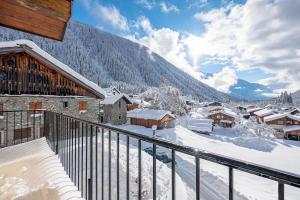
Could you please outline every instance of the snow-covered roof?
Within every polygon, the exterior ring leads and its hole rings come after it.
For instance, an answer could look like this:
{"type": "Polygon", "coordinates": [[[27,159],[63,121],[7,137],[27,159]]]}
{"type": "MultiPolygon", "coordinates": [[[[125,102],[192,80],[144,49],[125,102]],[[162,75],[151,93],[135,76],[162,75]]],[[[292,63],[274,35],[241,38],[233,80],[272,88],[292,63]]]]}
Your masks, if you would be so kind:
{"type": "Polygon", "coordinates": [[[16,40],[14,41],[0,42],[0,53],[21,52],[25,52],[32,56],[37,58],[44,62],[51,68],[58,71],[62,74],[64,75],[81,85],[83,85],[93,93],[98,96],[102,97],[103,98],[106,94],[106,92],[100,87],[96,84],[91,81],[90,81],[72,69],[68,66],[58,60],[43,50],[39,47],[33,42],[29,40],[16,40]]]}
{"type": "Polygon", "coordinates": [[[283,128],[283,131],[286,132],[295,131],[300,130],[300,126],[299,125],[295,125],[293,126],[288,126],[283,128]]]}
{"type": "Polygon", "coordinates": [[[211,133],[212,131],[212,124],[195,124],[191,125],[188,125],[188,129],[193,131],[202,132],[211,133]]]}
{"type": "Polygon", "coordinates": [[[274,111],[271,109],[263,109],[261,110],[260,110],[256,112],[254,112],[254,114],[260,117],[263,117],[268,115],[272,115],[274,111]]]}
{"type": "Polygon", "coordinates": [[[232,124],[233,122],[229,120],[220,120],[221,123],[225,123],[232,124]]]}
{"type": "Polygon", "coordinates": [[[223,109],[223,110],[212,112],[213,113],[209,114],[209,117],[211,115],[220,113],[221,114],[233,117],[234,118],[236,118],[237,115],[235,115],[237,114],[228,109],[224,108],[223,109]]]}
{"type": "Polygon", "coordinates": [[[117,94],[120,94],[122,93],[117,89],[117,88],[113,86],[114,87],[102,88],[106,93],[106,95],[117,95],[112,93],[114,92],[113,91],[117,92],[117,94]]]}
{"type": "Polygon", "coordinates": [[[100,102],[102,103],[101,104],[107,105],[111,105],[116,103],[119,99],[124,98],[124,100],[128,103],[126,104],[130,104],[132,103],[129,97],[125,94],[117,94],[119,95],[110,96],[106,96],[104,100],[100,102]]]}
{"type": "Polygon", "coordinates": [[[272,121],[277,119],[281,119],[282,118],[287,117],[289,118],[300,122],[300,116],[290,115],[292,114],[286,113],[279,113],[281,114],[276,114],[265,117],[264,120],[265,122],[272,121]]]}
{"type": "Polygon", "coordinates": [[[149,109],[143,108],[145,109],[137,109],[127,112],[127,117],[130,118],[138,118],[147,119],[160,120],[166,116],[167,115],[171,116],[171,117],[175,118],[175,117],[170,111],[164,110],[159,110],[149,109]]]}
{"type": "Polygon", "coordinates": [[[248,113],[253,112],[254,112],[264,109],[262,108],[249,108],[251,109],[247,109],[247,111],[248,113]]]}

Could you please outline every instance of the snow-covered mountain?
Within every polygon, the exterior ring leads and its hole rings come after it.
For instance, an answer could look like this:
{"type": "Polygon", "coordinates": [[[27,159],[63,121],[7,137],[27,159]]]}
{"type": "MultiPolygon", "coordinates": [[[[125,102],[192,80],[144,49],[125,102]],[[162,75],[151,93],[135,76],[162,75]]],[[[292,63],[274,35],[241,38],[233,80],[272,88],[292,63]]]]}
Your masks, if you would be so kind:
{"type": "Polygon", "coordinates": [[[270,99],[270,97],[269,97],[264,94],[272,93],[272,89],[269,88],[261,84],[256,83],[252,83],[241,79],[238,79],[236,84],[230,87],[230,93],[231,95],[240,99],[249,100],[263,100],[270,99]]]}
{"type": "Polygon", "coordinates": [[[122,91],[130,93],[139,93],[144,91],[150,87],[158,87],[163,83],[178,88],[185,95],[189,94],[201,100],[210,100],[229,101],[235,98],[218,91],[199,81],[193,78],[165,60],[155,53],[150,53],[149,49],[131,41],[102,31],[91,26],[75,22],[71,22],[68,28],[63,42],[59,42],[4,28],[0,28],[0,41],[4,41],[20,39],[29,39],[33,41],[43,49],[84,76],[104,87],[115,85],[119,86],[122,91]]]}

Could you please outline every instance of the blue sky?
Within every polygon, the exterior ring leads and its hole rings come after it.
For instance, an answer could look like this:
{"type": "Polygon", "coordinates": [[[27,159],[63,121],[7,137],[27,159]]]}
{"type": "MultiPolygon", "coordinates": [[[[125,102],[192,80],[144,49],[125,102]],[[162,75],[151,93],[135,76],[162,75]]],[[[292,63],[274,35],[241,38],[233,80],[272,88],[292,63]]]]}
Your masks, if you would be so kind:
{"type": "MultiPolygon", "coordinates": [[[[227,92],[229,87],[235,84],[237,79],[241,78],[251,82],[258,82],[273,88],[275,93],[283,89],[291,88],[291,91],[300,89],[295,83],[287,82],[286,79],[293,71],[290,65],[295,64],[290,60],[285,60],[292,55],[286,55],[286,52],[300,52],[300,47],[287,46],[285,50],[269,49],[273,44],[281,42],[286,44],[285,39],[281,37],[275,20],[280,21],[284,28],[298,15],[287,18],[284,9],[291,8],[297,9],[300,4],[293,3],[299,1],[285,0],[274,1],[270,0],[193,0],[80,0],[75,0],[73,6],[73,19],[96,27],[100,29],[132,40],[146,46],[154,52],[159,54],[174,65],[204,82],[214,87],[224,84],[227,86],[218,88],[220,91],[227,92]],[[279,32],[278,37],[283,41],[268,41],[270,37],[274,35],[273,28],[279,32]],[[215,74],[215,78],[205,79],[200,72],[215,74]],[[271,83],[280,81],[285,88],[277,88],[271,83]],[[271,15],[264,15],[267,11],[271,15]],[[220,82],[220,77],[224,80],[220,82]]],[[[296,81],[299,76],[292,75],[296,81]]],[[[290,34],[296,34],[296,30],[290,34]]]]}

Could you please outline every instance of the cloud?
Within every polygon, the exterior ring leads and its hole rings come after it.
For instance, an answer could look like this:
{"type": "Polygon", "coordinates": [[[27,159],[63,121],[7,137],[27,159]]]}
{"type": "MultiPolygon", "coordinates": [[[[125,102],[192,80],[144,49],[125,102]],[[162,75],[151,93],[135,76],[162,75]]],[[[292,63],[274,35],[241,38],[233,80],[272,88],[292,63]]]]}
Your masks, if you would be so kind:
{"type": "Polygon", "coordinates": [[[236,84],[237,82],[238,77],[237,76],[235,70],[234,70],[229,67],[224,67],[220,72],[213,74],[214,75],[206,79],[202,79],[203,82],[220,91],[227,93],[229,93],[229,90],[231,86],[236,84]]]}
{"type": "Polygon", "coordinates": [[[84,6],[88,9],[92,16],[97,20],[107,23],[113,27],[114,28],[124,31],[128,31],[129,29],[128,23],[126,17],[124,17],[116,7],[112,5],[106,6],[105,6],[101,4],[96,1],[90,0],[83,0],[82,2],[84,6]]]}
{"type": "Polygon", "coordinates": [[[179,10],[176,5],[170,4],[171,3],[161,2],[160,5],[161,11],[165,13],[174,12],[179,12],[179,10]]]}
{"type": "Polygon", "coordinates": [[[264,1],[260,0],[249,0],[243,5],[231,5],[224,8],[214,9],[208,12],[201,12],[194,15],[195,18],[205,23],[205,32],[200,35],[191,35],[186,39],[187,45],[195,63],[204,58],[208,59],[211,58],[222,61],[227,60],[232,63],[239,70],[246,70],[255,68],[259,68],[265,71],[278,74],[270,82],[264,81],[270,86],[279,82],[285,84],[285,88],[280,89],[289,89],[289,91],[294,91],[300,89],[300,61],[299,57],[300,47],[300,1],[288,0],[268,0],[264,1]]]}
{"type": "Polygon", "coordinates": [[[136,0],[136,3],[143,6],[145,8],[146,8],[150,10],[154,8],[155,6],[155,2],[154,1],[146,0],[136,0]]]}
{"type": "Polygon", "coordinates": [[[140,28],[145,32],[145,36],[141,37],[137,37],[133,35],[126,37],[131,40],[147,47],[153,52],[158,54],[177,67],[199,80],[203,77],[202,73],[198,71],[192,66],[190,64],[187,58],[184,41],[180,33],[170,29],[166,28],[156,29],[152,27],[151,23],[148,18],[142,16],[138,18],[135,27],[140,28]]]}

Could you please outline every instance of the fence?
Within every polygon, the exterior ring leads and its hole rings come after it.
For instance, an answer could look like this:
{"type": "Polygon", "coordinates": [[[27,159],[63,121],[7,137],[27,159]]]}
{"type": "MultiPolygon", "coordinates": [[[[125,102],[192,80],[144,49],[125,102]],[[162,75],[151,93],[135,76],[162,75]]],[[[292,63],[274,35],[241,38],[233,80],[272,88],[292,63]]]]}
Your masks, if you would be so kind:
{"type": "Polygon", "coordinates": [[[132,132],[101,124],[94,123],[80,119],[48,111],[4,111],[0,123],[2,127],[2,134],[4,137],[4,147],[10,144],[23,142],[43,136],[45,135],[50,146],[58,155],[65,170],[73,182],[81,192],[83,197],[87,199],[128,199],[132,196],[130,187],[137,183],[137,191],[135,199],[143,199],[142,168],[142,144],[146,143],[152,145],[152,181],[151,198],[156,199],[157,192],[156,188],[157,182],[157,161],[158,159],[157,148],[162,147],[168,149],[171,153],[169,166],[171,173],[171,196],[173,200],[176,199],[176,171],[180,163],[176,163],[176,155],[180,153],[192,156],[195,160],[195,199],[200,200],[200,160],[202,159],[228,167],[228,200],[234,200],[234,171],[240,171],[272,180],[278,183],[278,199],[281,200],[285,199],[284,185],[288,185],[300,188],[300,176],[298,175],[269,168],[218,155],[205,152],[189,147],[180,145],[154,137],[150,137],[132,132]],[[137,164],[137,179],[134,183],[130,178],[131,172],[129,168],[130,164],[137,164]],[[138,150],[137,163],[130,163],[130,153],[132,146],[138,150]],[[28,135],[29,131],[15,131],[17,127],[22,127],[25,123],[25,128],[30,127],[31,137],[23,138],[23,134],[28,135]],[[116,150],[116,168],[115,173],[112,173],[112,150],[116,150]],[[120,176],[120,161],[126,163],[125,173],[125,177],[120,176]],[[125,146],[125,157],[120,157],[121,153],[124,153],[120,148],[121,143],[125,146]],[[16,134],[22,135],[16,140],[16,134]],[[121,187],[120,182],[126,183],[121,187]],[[113,143],[116,149],[111,148],[113,143]]]}
{"type": "Polygon", "coordinates": [[[29,141],[43,136],[44,132],[44,116],[43,118],[44,110],[15,110],[13,111],[0,111],[0,147],[4,147],[21,143],[29,141]]]}

